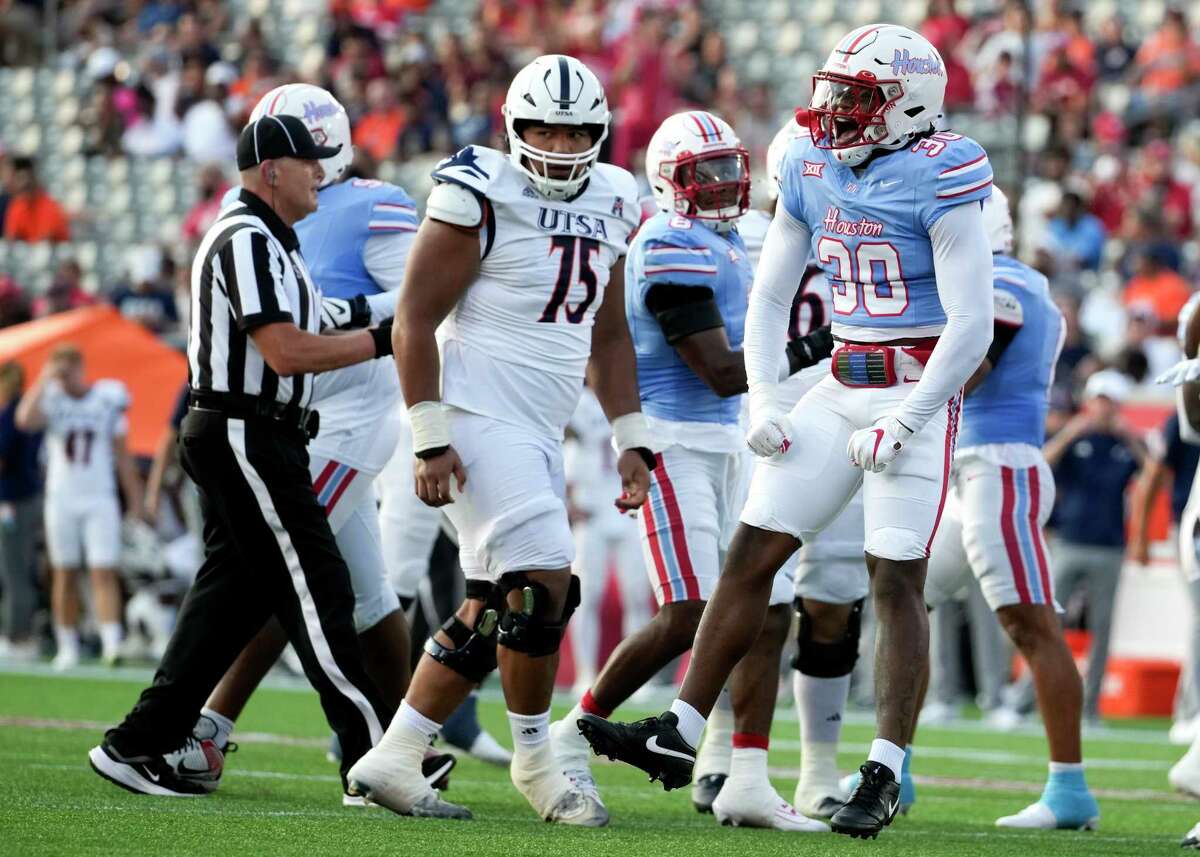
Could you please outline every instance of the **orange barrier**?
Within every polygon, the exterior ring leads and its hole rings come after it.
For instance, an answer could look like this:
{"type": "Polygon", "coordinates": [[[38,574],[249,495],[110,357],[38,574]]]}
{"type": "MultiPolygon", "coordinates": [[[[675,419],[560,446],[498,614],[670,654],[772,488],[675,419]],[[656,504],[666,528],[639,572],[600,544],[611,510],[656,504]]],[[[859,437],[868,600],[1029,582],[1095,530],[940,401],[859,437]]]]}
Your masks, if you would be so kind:
{"type": "Polygon", "coordinates": [[[30,384],[53,348],[62,343],[73,343],[83,352],[88,379],[114,378],[123,382],[131,393],[128,446],[136,455],[151,456],[166,428],[177,397],[187,377],[186,359],[140,325],[124,318],[111,306],[82,308],[0,330],[0,362],[15,360],[25,367],[30,384]]]}

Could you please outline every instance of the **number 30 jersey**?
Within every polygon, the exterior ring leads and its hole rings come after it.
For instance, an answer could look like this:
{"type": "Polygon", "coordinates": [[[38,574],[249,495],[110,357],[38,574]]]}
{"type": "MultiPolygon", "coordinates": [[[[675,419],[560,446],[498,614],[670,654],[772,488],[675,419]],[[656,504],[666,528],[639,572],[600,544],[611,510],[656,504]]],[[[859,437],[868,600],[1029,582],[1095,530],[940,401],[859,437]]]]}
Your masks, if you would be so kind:
{"type": "Polygon", "coordinates": [[[439,164],[432,173],[435,182],[452,182],[478,195],[485,213],[480,233],[480,271],[477,279],[466,291],[439,332],[442,356],[442,399],[449,405],[560,438],[577,405],[591,349],[592,326],[609,282],[612,267],[623,256],[640,219],[636,181],[628,171],[608,164],[594,164],[584,190],[571,201],[551,201],[540,195],[503,152],[472,145],[439,164]]]}
{"type": "Polygon", "coordinates": [[[126,387],[117,380],[99,380],[82,397],[76,398],[66,393],[58,382],[49,382],[41,403],[47,418],[46,436],[47,462],[46,493],[48,497],[59,496],[110,498],[116,494],[115,467],[113,452],[113,439],[127,434],[126,412],[130,400],[126,387]]]}
{"type": "Polygon", "coordinates": [[[822,268],[832,288],[833,334],[860,341],[884,341],[903,337],[939,335],[946,321],[937,290],[929,230],[946,212],[964,203],[984,201],[991,194],[992,172],[986,153],[974,140],[944,131],[916,140],[906,148],[877,157],[858,171],[844,166],[803,136],[789,146],[780,169],[780,202],[791,216],[808,226],[812,235],[810,259],[822,268]]]}

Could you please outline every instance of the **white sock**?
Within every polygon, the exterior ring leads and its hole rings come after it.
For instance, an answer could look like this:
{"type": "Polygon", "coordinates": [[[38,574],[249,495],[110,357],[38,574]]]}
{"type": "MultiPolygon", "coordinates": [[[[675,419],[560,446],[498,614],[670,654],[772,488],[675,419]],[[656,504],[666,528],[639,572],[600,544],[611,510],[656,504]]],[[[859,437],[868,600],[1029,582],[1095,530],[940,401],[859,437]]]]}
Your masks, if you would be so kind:
{"type": "Polygon", "coordinates": [[[379,743],[379,747],[386,750],[415,752],[418,765],[426,749],[442,725],[422,714],[410,705],[407,700],[402,700],[401,704],[379,743]]]}
{"type": "Polygon", "coordinates": [[[102,657],[115,657],[118,653],[123,637],[123,625],[119,622],[101,622],[98,629],[101,642],[102,657]]]}
{"type": "Polygon", "coordinates": [[[838,744],[850,685],[850,675],[833,678],[822,678],[810,676],[793,671],[793,691],[800,724],[801,740],[805,743],[838,744]]]}
{"type": "Polygon", "coordinates": [[[676,715],[678,722],[678,731],[686,743],[693,748],[697,746],[705,728],[706,720],[700,713],[689,704],[678,698],[672,702],[669,710],[676,715]]]}
{"type": "Polygon", "coordinates": [[[1048,764],[1050,773],[1064,773],[1074,771],[1080,771],[1084,770],[1084,765],[1082,762],[1072,763],[1058,762],[1050,760],[1048,764]]]}
{"type": "Polygon", "coordinates": [[[528,715],[507,712],[515,748],[531,748],[548,742],[549,738],[550,710],[540,714],[528,715]]]}
{"type": "Polygon", "coordinates": [[[78,627],[72,626],[55,624],[54,629],[54,634],[56,642],[56,648],[58,653],[67,652],[71,652],[78,656],[80,647],[78,627]]]}
{"type": "Polygon", "coordinates": [[[905,754],[905,749],[885,739],[875,738],[871,745],[867,761],[873,761],[885,765],[891,772],[896,782],[900,782],[905,754]]]}
{"type": "MultiPolygon", "coordinates": [[[[222,714],[208,707],[201,707],[201,717],[209,719],[215,727],[216,731],[212,738],[217,747],[223,749],[227,744],[235,725],[233,721],[222,714]]],[[[209,737],[202,732],[202,737],[209,737]]]]}
{"type": "Polygon", "coordinates": [[[805,741],[802,745],[800,783],[806,788],[836,785],[839,779],[837,764],[837,744],[809,742],[805,741]]]}
{"type": "Polygon", "coordinates": [[[707,722],[703,737],[703,744],[698,753],[694,774],[695,778],[715,774],[729,774],[734,726],[734,717],[727,689],[723,689],[707,722]]]}
{"type": "Polygon", "coordinates": [[[767,766],[768,762],[768,751],[757,747],[737,747],[732,749],[729,778],[732,781],[748,781],[769,783],[767,766]]]}

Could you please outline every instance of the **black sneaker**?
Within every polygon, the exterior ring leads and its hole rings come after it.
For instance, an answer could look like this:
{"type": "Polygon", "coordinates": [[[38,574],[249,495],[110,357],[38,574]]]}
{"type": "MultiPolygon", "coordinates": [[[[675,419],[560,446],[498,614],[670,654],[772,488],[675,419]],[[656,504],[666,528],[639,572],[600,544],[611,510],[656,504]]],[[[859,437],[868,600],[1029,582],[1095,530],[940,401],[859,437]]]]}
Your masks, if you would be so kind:
{"type": "Polygon", "coordinates": [[[207,795],[207,791],[203,786],[180,777],[161,756],[123,757],[107,741],[89,750],[89,759],[92,769],[103,778],[131,792],[150,795],[180,797],[194,797],[207,795]]]}
{"type": "Polygon", "coordinates": [[[422,772],[426,781],[432,788],[442,791],[449,789],[449,774],[456,765],[457,759],[454,755],[447,753],[440,753],[427,756],[422,760],[422,772]]]}
{"type": "Polygon", "coordinates": [[[702,776],[692,785],[692,802],[695,809],[702,814],[711,814],[713,803],[719,794],[727,778],[726,774],[716,773],[702,776]]]}
{"type": "Polygon", "coordinates": [[[676,715],[668,711],[657,717],[652,717],[630,724],[609,721],[591,714],[585,714],[577,722],[578,727],[597,755],[603,755],[639,768],[649,774],[651,781],[659,780],[667,791],[685,786],[691,782],[696,751],[678,733],[676,715]]]}
{"type": "Polygon", "coordinates": [[[898,810],[900,802],[899,795],[900,787],[889,768],[877,762],[868,761],[860,767],[860,780],[846,804],[831,817],[830,822],[833,832],[846,834],[856,838],[876,838],[883,827],[891,823],[898,810]]]}

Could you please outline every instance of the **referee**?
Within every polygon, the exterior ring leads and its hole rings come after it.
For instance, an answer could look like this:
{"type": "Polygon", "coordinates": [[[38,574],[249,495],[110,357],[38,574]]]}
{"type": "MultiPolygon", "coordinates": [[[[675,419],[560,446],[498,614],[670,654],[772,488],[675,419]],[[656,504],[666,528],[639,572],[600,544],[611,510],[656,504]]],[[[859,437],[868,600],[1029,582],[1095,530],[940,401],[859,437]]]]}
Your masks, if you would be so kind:
{"type": "Polygon", "coordinates": [[[306,269],[292,225],[315,210],[323,172],[318,160],[336,155],[340,148],[318,145],[300,118],[266,115],[241,131],[236,152],[243,188],[205,235],[192,266],[192,303],[188,342],[190,407],[180,429],[179,447],[182,464],[199,488],[204,525],[205,560],[181,608],[176,628],[153,680],[125,720],[88,754],[92,766],[99,775],[131,791],[159,795],[197,795],[205,790],[177,776],[161,755],[183,745],[211,688],[272,614],[277,616],[301,660],[343,749],[342,776],[380,737],[391,716],[364,670],[352,616],[354,603],[349,574],[312,487],[305,444],[318,430],[318,413],[309,409],[314,374],[391,354],[390,325],[336,336],[317,335],[324,323],[348,328],[370,322],[366,304],[323,299],[306,269]]]}

